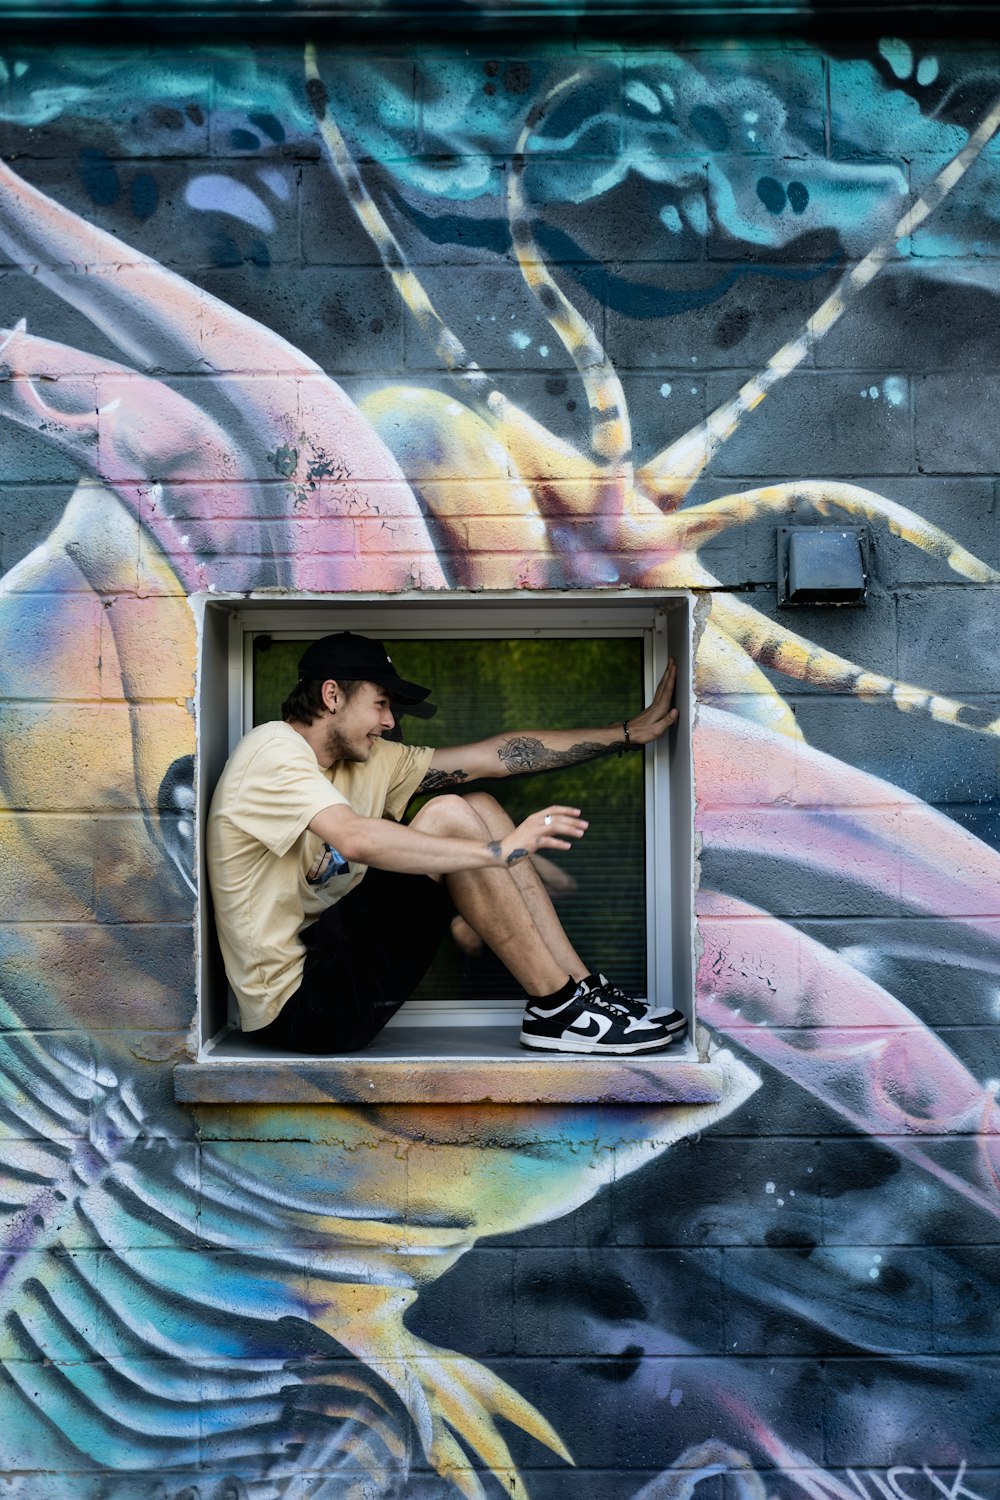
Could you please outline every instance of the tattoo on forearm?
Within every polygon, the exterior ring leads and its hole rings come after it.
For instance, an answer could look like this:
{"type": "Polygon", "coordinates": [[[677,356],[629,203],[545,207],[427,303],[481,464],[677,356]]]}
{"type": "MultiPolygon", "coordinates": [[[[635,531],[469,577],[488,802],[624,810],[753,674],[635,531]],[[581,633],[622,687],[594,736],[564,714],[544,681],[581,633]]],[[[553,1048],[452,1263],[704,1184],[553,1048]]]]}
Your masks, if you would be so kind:
{"type": "Polygon", "coordinates": [[[444,771],[430,768],[417,789],[417,793],[426,793],[441,790],[468,780],[468,774],[462,770],[444,771]]]}
{"type": "Polygon", "coordinates": [[[506,858],[506,864],[509,866],[528,856],[529,851],[523,848],[517,848],[510,853],[506,858]]]}
{"type": "Polygon", "coordinates": [[[502,856],[502,850],[500,842],[490,842],[486,847],[489,854],[495,859],[500,859],[502,856]]]}
{"type": "Polygon", "coordinates": [[[510,774],[516,774],[557,769],[614,753],[620,748],[618,743],[608,745],[596,742],[581,741],[565,750],[554,750],[546,747],[541,739],[528,736],[517,736],[503,741],[498,750],[498,758],[510,774]]]}

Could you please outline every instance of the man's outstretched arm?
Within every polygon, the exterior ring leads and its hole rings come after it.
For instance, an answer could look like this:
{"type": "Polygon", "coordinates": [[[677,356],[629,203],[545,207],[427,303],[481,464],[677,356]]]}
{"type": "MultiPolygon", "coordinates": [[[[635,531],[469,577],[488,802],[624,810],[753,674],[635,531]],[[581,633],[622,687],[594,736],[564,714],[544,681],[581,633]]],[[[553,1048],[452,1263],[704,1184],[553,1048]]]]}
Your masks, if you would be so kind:
{"type": "Polygon", "coordinates": [[[308,828],[347,861],[399,872],[437,876],[513,865],[527,856],[546,849],[566,851],[572,847],[571,841],[582,837],[588,825],[578,809],[556,804],[532,814],[501,840],[489,842],[432,833],[385,819],[361,816],[344,804],[336,804],[322,810],[310,822],[308,828]]]}
{"type": "Polygon", "coordinates": [[[432,792],[468,781],[558,769],[631,748],[639,748],[660,737],[677,720],[678,710],[672,706],[677,670],[671,658],[648,707],[628,722],[628,736],[622,721],[610,726],[563,730],[521,730],[501,734],[469,745],[436,749],[418,792],[432,792]]]}

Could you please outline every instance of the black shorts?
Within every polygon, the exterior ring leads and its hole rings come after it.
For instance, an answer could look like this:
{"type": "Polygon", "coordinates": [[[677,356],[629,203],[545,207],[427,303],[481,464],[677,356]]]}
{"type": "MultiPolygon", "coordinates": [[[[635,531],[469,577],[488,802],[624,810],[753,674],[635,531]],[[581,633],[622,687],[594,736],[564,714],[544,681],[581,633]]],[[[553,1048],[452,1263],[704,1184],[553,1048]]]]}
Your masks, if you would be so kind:
{"type": "Polygon", "coordinates": [[[361,882],[301,933],[306,951],[302,982],[270,1025],[246,1034],[248,1042],[270,1049],[315,1054],[350,1053],[368,1045],[416,988],[429,967],[456,911],[444,881],[436,882],[426,875],[407,875],[370,868],[361,882]]]}

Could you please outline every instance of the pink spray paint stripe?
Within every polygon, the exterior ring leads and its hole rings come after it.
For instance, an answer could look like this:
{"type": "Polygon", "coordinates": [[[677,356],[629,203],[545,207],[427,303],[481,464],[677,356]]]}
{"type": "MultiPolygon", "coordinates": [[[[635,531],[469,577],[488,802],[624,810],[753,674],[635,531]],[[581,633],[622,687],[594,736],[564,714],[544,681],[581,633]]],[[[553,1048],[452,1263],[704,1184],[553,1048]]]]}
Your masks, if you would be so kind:
{"type": "MultiPolygon", "coordinates": [[[[334,466],[340,483],[349,480],[354,493],[365,502],[370,485],[392,485],[405,495],[408,521],[422,537],[422,578],[425,587],[446,588],[444,572],[432,559],[433,549],[418,503],[391,453],[346,394],[321,368],[286,340],[48,198],[0,162],[0,243],[39,280],[85,315],[139,365],[206,376],[206,403],[231,412],[237,424],[224,423],[232,447],[253,447],[258,477],[268,473],[268,455],[282,451],[295,457],[295,471],[280,473],[323,489],[326,479],[316,471],[334,466]]],[[[389,587],[402,574],[395,564],[384,581],[370,567],[367,588],[389,587]]]]}
{"type": "Polygon", "coordinates": [[[747,852],[837,874],[914,910],[940,917],[959,917],[995,942],[1000,905],[1000,854],[913,795],[822,752],[720,710],[701,707],[694,741],[698,800],[698,827],[708,848],[747,852]]]}
{"type": "Polygon", "coordinates": [[[992,1093],[981,1086],[944,1043],[900,1001],[815,941],[747,903],[704,890],[698,896],[699,928],[704,945],[698,972],[699,1017],[809,1091],[861,1131],[876,1138],[994,1216],[999,1217],[1000,1113],[992,1093]],[[954,1137],[959,1132],[967,1139],[969,1160],[962,1173],[946,1169],[925,1148],[920,1137],[954,1137]],[[845,1011],[860,1018],[854,1027],[844,1024],[845,1011]]]}
{"type": "MultiPolygon", "coordinates": [[[[252,518],[253,498],[249,488],[206,484],[174,483],[195,477],[183,460],[171,474],[172,450],[192,459],[202,448],[225,451],[226,436],[195,406],[157,382],[116,365],[28,335],[20,327],[2,336],[0,359],[10,375],[0,383],[0,414],[41,434],[112,488],[170,558],[188,590],[207,588],[213,575],[197,556],[218,550],[218,537],[211,528],[216,513],[234,509],[252,518]]],[[[234,549],[238,555],[257,552],[251,518],[241,525],[234,549]]]]}
{"type": "Polygon", "coordinates": [[[287,585],[323,592],[363,587],[392,590],[410,582],[414,557],[432,577],[438,563],[422,525],[415,529],[409,513],[409,492],[401,487],[368,486],[368,499],[393,533],[402,531],[406,546],[367,553],[362,528],[370,514],[352,486],[326,482],[310,497],[311,515],[291,517],[288,485],[256,483],[248,460],[213,419],[184,396],[157,381],[110,362],[28,334],[20,327],[0,336],[0,361],[13,378],[0,381],[0,414],[39,432],[111,487],[154,536],[187,588],[244,591],[262,585],[262,567],[271,565],[287,585]]]}

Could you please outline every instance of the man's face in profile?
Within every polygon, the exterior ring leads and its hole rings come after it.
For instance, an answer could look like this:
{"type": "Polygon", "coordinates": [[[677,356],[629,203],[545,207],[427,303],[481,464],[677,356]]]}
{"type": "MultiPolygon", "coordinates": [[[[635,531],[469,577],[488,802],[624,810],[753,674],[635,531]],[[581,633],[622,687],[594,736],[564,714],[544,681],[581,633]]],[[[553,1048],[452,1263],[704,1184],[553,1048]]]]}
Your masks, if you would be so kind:
{"type": "Polygon", "coordinates": [[[336,708],[327,719],[327,751],[332,761],[368,762],[373,744],[382,734],[392,730],[395,724],[389,695],[384,687],[364,681],[348,699],[333,683],[327,685],[335,690],[336,708]]]}

